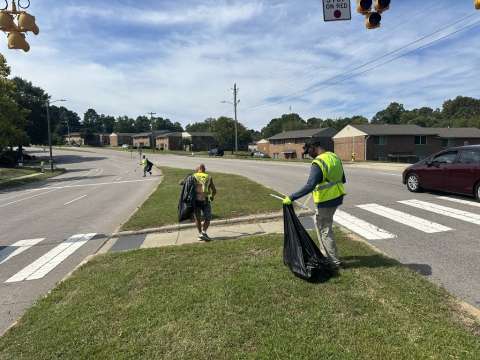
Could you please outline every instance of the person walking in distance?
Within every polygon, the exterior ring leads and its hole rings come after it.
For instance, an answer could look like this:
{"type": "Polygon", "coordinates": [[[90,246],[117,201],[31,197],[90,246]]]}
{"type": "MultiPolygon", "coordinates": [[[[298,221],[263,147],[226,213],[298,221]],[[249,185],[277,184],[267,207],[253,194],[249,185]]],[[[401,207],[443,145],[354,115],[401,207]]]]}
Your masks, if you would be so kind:
{"type": "Polygon", "coordinates": [[[142,157],[142,159],[140,165],[142,165],[144,174],[143,177],[146,177],[147,172],[148,173],[151,175],[152,175],[152,171],[153,163],[148,160],[144,154],[142,157]]]}
{"type": "Polygon", "coordinates": [[[211,240],[207,233],[208,228],[212,217],[211,203],[214,199],[217,192],[212,177],[206,173],[205,165],[201,164],[196,170],[195,174],[193,175],[195,179],[196,193],[195,210],[194,212],[196,225],[199,233],[198,239],[201,241],[209,241],[211,240]],[[203,218],[203,225],[202,222],[202,216],[203,218]]]}
{"type": "Polygon", "coordinates": [[[327,151],[319,142],[311,142],[304,147],[304,154],[309,154],[314,159],[311,166],[310,175],[306,185],[298,191],[285,198],[283,202],[286,205],[290,205],[296,200],[312,192],[316,210],[315,222],[320,245],[333,266],[338,269],[342,264],[339,258],[333,230],[333,217],[338,207],[343,204],[343,199],[346,194],[344,185],[346,181],[342,162],[338,156],[332,152],[327,151]]]}

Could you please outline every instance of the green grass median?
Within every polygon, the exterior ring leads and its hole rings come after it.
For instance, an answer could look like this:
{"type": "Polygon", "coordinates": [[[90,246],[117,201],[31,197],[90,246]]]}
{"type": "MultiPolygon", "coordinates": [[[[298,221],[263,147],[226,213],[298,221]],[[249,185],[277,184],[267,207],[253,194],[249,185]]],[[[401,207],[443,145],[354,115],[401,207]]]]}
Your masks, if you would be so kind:
{"type": "Polygon", "coordinates": [[[0,168],[0,190],[10,188],[44,180],[53,177],[58,176],[66,171],[62,169],[57,169],[52,172],[48,171],[48,170],[43,173],[41,173],[39,168],[0,168]]]}
{"type": "Polygon", "coordinates": [[[477,359],[480,352],[479,325],[455,310],[450,295],[398,263],[374,252],[362,244],[344,238],[338,233],[340,252],[347,267],[338,276],[323,284],[311,284],[294,277],[282,263],[282,236],[267,236],[197,245],[190,245],[102,255],[92,260],[30,309],[17,325],[0,339],[0,359],[184,359],[340,359],[477,359]]]}
{"type": "MultiPolygon", "coordinates": [[[[228,174],[208,172],[213,178],[214,183],[217,189],[217,196],[212,204],[213,214],[213,219],[233,218],[245,215],[273,212],[281,210],[281,202],[270,196],[274,191],[267,188],[244,177],[228,174]]],[[[189,170],[161,167],[164,178],[162,182],[156,190],[122,228],[122,230],[136,230],[155,227],[177,223],[177,208],[181,190],[179,182],[193,172],[189,170]]]]}

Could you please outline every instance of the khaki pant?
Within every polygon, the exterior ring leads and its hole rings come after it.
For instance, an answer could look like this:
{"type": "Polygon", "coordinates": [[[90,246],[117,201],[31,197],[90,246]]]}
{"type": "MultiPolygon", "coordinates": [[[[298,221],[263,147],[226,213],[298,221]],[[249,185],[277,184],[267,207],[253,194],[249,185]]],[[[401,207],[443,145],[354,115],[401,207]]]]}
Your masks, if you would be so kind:
{"type": "Polygon", "coordinates": [[[338,252],[335,240],[333,228],[333,218],[336,211],[337,207],[331,208],[317,208],[315,219],[315,223],[317,232],[318,239],[320,244],[320,248],[324,254],[333,263],[339,266],[341,262],[338,257],[338,252]]]}

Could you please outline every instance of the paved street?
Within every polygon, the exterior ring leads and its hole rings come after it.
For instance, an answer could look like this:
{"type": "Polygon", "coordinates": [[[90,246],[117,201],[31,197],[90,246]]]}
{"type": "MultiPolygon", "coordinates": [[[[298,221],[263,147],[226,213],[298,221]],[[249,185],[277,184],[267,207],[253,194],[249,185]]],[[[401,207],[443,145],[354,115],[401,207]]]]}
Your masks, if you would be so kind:
{"type": "Polygon", "coordinates": [[[56,157],[60,167],[70,169],[66,174],[49,180],[47,184],[36,184],[16,190],[0,190],[0,291],[0,334],[35,300],[49,290],[87,256],[95,252],[104,243],[106,235],[114,232],[147,197],[159,181],[158,175],[143,180],[138,165],[138,158],[132,159],[128,157],[118,161],[97,153],[87,152],[67,151],[56,157]]]}
{"type": "MultiPolygon", "coordinates": [[[[56,151],[58,160],[71,171],[63,176],[53,179],[46,185],[35,185],[26,189],[0,192],[0,217],[7,220],[0,223],[0,292],[2,300],[0,311],[0,333],[39,296],[47,291],[86,256],[96,251],[107,235],[114,231],[146,197],[158,182],[158,177],[143,179],[136,164],[139,155],[104,149],[88,149],[88,152],[74,151],[56,151]]],[[[442,197],[438,194],[410,194],[401,183],[401,173],[397,170],[368,169],[346,166],[348,194],[345,204],[335,218],[337,223],[365,238],[377,247],[438,283],[460,298],[475,306],[480,307],[480,275],[478,230],[480,225],[480,205],[468,198],[442,197]]],[[[284,193],[290,193],[305,184],[310,164],[241,160],[197,158],[168,155],[150,155],[150,159],[157,165],[192,169],[201,162],[205,163],[208,170],[239,174],[284,193]]]]}

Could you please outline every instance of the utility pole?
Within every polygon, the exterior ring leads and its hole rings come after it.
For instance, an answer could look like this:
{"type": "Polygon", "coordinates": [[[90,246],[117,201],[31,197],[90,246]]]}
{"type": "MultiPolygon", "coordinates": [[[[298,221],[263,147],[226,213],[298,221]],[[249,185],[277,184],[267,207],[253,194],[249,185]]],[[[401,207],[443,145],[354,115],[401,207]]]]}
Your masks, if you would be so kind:
{"type": "Polygon", "coordinates": [[[157,114],[154,112],[150,112],[146,114],[150,115],[150,120],[151,122],[150,126],[151,124],[151,131],[153,131],[153,116],[157,114]]]}
{"type": "Polygon", "coordinates": [[[234,95],[234,110],[235,130],[235,152],[238,153],[238,128],[237,109],[237,105],[238,107],[239,100],[237,100],[238,92],[239,88],[238,90],[237,86],[235,82],[233,91],[234,95]]]}
{"type": "Polygon", "coordinates": [[[229,101],[224,101],[220,102],[226,104],[224,103],[230,104],[234,106],[234,111],[235,131],[235,152],[238,152],[238,125],[237,108],[240,101],[238,98],[239,87],[238,89],[236,82],[234,85],[233,92],[234,99],[233,103],[229,101]]]}

